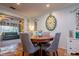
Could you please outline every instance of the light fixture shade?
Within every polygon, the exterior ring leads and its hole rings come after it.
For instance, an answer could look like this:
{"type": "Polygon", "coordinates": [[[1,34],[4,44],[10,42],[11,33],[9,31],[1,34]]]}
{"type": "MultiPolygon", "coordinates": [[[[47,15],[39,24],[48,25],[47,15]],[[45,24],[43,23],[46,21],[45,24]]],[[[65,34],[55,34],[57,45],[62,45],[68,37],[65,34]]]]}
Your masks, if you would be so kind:
{"type": "Polygon", "coordinates": [[[46,7],[50,7],[50,4],[46,4],[46,7]]]}
{"type": "Polygon", "coordinates": [[[20,3],[15,3],[18,5],[20,5],[20,3]]]}

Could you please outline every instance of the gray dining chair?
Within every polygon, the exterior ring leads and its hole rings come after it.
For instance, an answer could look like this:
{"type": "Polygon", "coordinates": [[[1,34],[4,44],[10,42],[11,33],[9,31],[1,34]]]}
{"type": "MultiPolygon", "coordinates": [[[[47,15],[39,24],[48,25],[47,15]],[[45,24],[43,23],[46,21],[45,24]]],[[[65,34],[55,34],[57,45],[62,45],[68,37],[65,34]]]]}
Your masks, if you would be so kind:
{"type": "Polygon", "coordinates": [[[20,38],[22,42],[23,48],[23,56],[25,52],[26,53],[30,55],[31,55],[40,49],[40,47],[38,46],[34,46],[31,41],[31,37],[30,37],[29,33],[20,33],[20,38]]]}
{"type": "Polygon", "coordinates": [[[56,33],[55,36],[55,38],[54,38],[52,43],[49,45],[44,45],[43,44],[42,49],[46,51],[52,56],[53,55],[57,55],[58,57],[58,50],[57,52],[58,48],[58,47],[60,36],[61,33],[56,33]]]}

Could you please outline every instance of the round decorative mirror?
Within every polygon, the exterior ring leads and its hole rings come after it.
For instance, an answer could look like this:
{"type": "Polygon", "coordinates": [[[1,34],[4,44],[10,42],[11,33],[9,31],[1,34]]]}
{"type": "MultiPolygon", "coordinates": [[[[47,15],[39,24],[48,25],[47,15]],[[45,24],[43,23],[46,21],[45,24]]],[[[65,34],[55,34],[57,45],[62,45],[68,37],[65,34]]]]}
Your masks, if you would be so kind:
{"type": "Polygon", "coordinates": [[[53,31],[55,28],[57,23],[56,20],[55,16],[52,16],[51,14],[47,17],[46,22],[46,27],[49,31],[53,31]]]}

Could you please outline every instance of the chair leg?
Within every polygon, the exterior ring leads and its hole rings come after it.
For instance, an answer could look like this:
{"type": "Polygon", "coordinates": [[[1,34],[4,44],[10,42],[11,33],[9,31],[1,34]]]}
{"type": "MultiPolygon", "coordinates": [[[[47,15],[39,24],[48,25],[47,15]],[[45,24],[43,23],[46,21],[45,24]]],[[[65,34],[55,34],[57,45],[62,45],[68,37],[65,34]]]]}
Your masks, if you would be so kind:
{"type": "Polygon", "coordinates": [[[53,56],[55,56],[55,52],[53,52],[53,56]]]}
{"type": "Polygon", "coordinates": [[[24,50],[22,53],[22,56],[24,56],[24,50]]]}
{"type": "Polygon", "coordinates": [[[58,51],[56,51],[56,55],[58,56],[58,51]]]}
{"type": "Polygon", "coordinates": [[[55,54],[55,56],[57,56],[56,51],[54,52],[55,54]]]}

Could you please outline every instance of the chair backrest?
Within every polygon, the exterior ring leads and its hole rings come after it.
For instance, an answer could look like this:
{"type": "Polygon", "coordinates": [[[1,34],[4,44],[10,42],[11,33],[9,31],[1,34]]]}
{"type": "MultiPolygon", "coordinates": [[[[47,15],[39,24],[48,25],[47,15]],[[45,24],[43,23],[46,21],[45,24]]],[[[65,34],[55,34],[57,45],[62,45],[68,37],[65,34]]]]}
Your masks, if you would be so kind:
{"type": "Polygon", "coordinates": [[[31,41],[31,39],[29,33],[20,33],[20,38],[22,42],[23,46],[23,50],[28,53],[32,53],[32,52],[35,48],[31,41]]]}
{"type": "Polygon", "coordinates": [[[55,36],[54,41],[53,41],[48,49],[50,51],[56,51],[58,48],[59,41],[61,33],[56,33],[55,36]]]}

